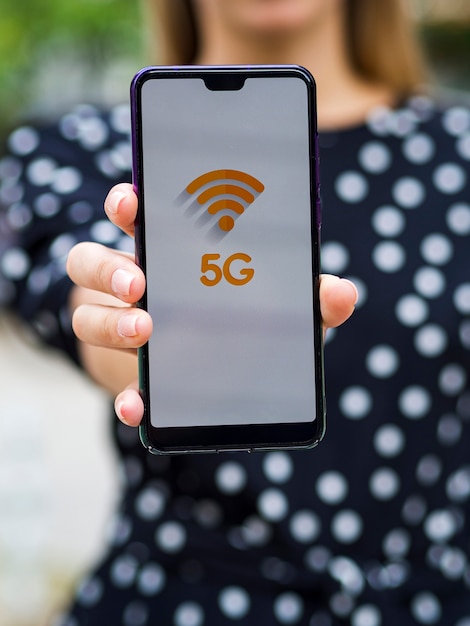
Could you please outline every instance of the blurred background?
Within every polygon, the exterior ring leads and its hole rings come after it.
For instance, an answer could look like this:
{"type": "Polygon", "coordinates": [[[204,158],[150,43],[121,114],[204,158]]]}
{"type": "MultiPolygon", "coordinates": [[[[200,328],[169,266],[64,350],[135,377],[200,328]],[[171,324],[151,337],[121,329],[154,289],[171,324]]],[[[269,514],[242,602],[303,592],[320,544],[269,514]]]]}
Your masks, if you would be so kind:
{"type": "MultiPolygon", "coordinates": [[[[114,507],[119,496],[119,471],[108,437],[109,419],[108,398],[58,355],[35,344],[24,330],[4,312],[0,312],[0,376],[2,392],[0,419],[0,626],[47,626],[56,608],[67,602],[76,579],[100,556],[114,507]],[[72,408],[65,400],[71,393],[77,400],[72,408]],[[77,426],[71,437],[71,425],[77,426]]],[[[0,0],[0,148],[13,125],[32,117],[54,117],[77,103],[112,104],[127,101],[130,80],[137,69],[151,62],[141,35],[142,3],[121,0],[0,0]]],[[[470,91],[470,2],[466,0],[409,0],[439,85],[446,90],[470,91]]]]}

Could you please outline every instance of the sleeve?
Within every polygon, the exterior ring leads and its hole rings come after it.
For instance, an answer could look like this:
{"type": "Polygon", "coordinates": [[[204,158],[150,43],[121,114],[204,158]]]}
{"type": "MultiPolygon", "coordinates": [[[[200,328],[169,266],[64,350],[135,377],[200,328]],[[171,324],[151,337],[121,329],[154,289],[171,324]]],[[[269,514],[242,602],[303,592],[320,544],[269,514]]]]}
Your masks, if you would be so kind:
{"type": "Polygon", "coordinates": [[[0,162],[0,305],[6,305],[22,317],[46,343],[64,351],[78,364],[76,341],[72,331],[68,305],[69,294],[72,284],[65,271],[65,261],[72,246],[81,241],[96,241],[112,247],[129,250],[131,241],[107,220],[102,207],[104,199],[111,186],[118,182],[129,181],[131,176],[131,152],[129,138],[129,117],[127,107],[120,106],[105,114],[90,106],[81,106],[61,118],[57,124],[42,127],[23,126],[13,131],[7,139],[7,150],[0,162]]]}

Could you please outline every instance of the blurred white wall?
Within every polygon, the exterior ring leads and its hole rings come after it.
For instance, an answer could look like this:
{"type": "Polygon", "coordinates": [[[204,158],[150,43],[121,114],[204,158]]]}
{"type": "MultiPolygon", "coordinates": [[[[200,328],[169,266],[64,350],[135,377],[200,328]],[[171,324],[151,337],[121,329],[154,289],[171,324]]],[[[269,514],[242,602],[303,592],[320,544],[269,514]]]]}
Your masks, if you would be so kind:
{"type": "Polygon", "coordinates": [[[110,399],[93,385],[62,356],[33,343],[19,324],[0,312],[0,626],[44,626],[54,610],[69,599],[73,586],[80,574],[93,564],[105,548],[106,529],[119,494],[117,463],[109,437],[110,399]]]}

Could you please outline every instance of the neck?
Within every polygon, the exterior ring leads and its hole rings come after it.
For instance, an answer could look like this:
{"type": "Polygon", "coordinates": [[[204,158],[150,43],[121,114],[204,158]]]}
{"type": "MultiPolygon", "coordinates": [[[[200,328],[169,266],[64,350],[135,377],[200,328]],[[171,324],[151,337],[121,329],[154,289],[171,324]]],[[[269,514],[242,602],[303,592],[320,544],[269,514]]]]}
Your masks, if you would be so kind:
{"type": "Polygon", "coordinates": [[[314,76],[317,86],[317,101],[318,125],[321,130],[336,129],[362,123],[373,106],[392,104],[393,96],[390,90],[380,85],[371,84],[358,75],[349,62],[343,31],[342,12],[333,13],[315,28],[307,28],[300,32],[262,35],[258,33],[234,33],[221,28],[210,28],[202,39],[206,43],[195,61],[199,64],[222,65],[241,64],[297,64],[306,67],[314,76]]]}

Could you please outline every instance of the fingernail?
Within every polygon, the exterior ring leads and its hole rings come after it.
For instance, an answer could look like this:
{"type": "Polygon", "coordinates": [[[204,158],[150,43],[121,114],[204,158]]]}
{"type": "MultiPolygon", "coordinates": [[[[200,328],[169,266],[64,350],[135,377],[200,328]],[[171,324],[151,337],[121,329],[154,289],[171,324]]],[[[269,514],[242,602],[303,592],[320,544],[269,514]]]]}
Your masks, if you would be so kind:
{"type": "Polygon", "coordinates": [[[133,314],[129,314],[121,317],[118,322],[117,327],[118,332],[121,337],[133,337],[138,334],[137,327],[138,315],[133,314]]]}
{"type": "Polygon", "coordinates": [[[119,401],[115,403],[115,412],[117,416],[124,424],[129,425],[126,418],[124,414],[125,405],[124,401],[119,401]]]}
{"type": "Polygon", "coordinates": [[[354,306],[357,303],[359,295],[358,290],[355,284],[351,280],[344,278],[340,279],[344,282],[348,283],[352,288],[354,292],[354,306]]]}
{"type": "Polygon", "coordinates": [[[105,202],[105,208],[108,213],[112,214],[116,214],[119,208],[119,205],[122,199],[125,198],[125,194],[120,191],[112,191],[108,196],[105,202]]]}
{"type": "Polygon", "coordinates": [[[129,296],[131,287],[133,281],[135,277],[132,273],[126,270],[122,269],[118,269],[113,272],[111,280],[111,287],[114,292],[118,295],[123,296],[129,296]]]}

